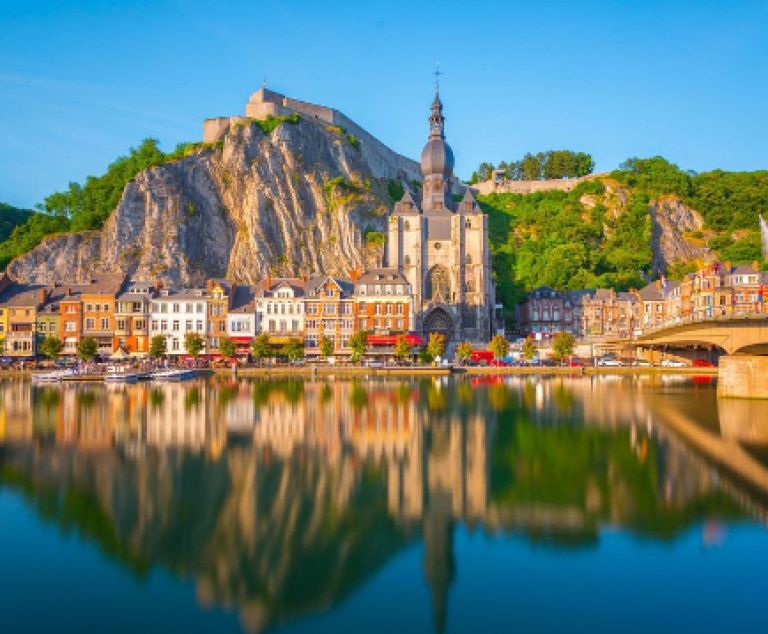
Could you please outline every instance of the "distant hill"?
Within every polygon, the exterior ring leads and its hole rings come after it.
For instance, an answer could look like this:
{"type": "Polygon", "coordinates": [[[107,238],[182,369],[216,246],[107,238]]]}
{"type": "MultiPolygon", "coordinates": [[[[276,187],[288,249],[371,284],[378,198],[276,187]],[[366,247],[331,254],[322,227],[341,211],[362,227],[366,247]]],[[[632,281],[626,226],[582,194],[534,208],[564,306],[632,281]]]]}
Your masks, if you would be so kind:
{"type": "Polygon", "coordinates": [[[647,159],[630,159],[615,171],[578,184],[570,191],[545,191],[528,194],[498,193],[477,197],[490,219],[490,240],[499,298],[507,309],[509,319],[514,306],[525,293],[541,285],[547,285],[559,290],[606,287],[622,290],[641,286],[663,273],[674,280],[714,259],[729,260],[734,263],[748,263],[762,259],[758,215],[768,209],[768,171],[742,172],[715,171],[698,174],[685,172],[659,156],[647,159]]]}
{"type": "Polygon", "coordinates": [[[6,203],[0,202],[0,242],[7,240],[15,227],[24,223],[32,216],[33,212],[32,210],[16,208],[6,203]]]}

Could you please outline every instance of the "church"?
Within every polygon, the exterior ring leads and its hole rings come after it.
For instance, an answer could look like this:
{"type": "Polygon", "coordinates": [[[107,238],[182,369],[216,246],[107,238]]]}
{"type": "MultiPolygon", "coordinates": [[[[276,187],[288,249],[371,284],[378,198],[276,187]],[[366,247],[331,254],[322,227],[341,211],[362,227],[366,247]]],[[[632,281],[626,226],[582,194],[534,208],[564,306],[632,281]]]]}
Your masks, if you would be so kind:
{"type": "Polygon", "coordinates": [[[488,218],[481,210],[468,187],[459,203],[453,201],[451,190],[454,162],[453,152],[445,140],[443,107],[437,90],[429,119],[429,137],[421,155],[422,190],[420,203],[408,190],[396,205],[389,219],[387,246],[388,266],[400,269],[411,285],[413,296],[413,330],[426,338],[432,331],[444,334],[448,343],[454,345],[460,341],[487,342],[495,332],[494,324],[495,294],[488,241],[488,218]]]}

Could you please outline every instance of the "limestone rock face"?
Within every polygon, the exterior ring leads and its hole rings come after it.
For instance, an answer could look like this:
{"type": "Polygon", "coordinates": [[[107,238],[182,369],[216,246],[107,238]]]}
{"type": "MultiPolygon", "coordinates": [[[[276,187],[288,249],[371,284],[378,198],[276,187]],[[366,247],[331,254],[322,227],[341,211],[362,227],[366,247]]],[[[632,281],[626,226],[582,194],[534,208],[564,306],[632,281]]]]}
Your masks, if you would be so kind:
{"type": "Polygon", "coordinates": [[[705,224],[703,218],[699,212],[688,207],[675,197],[660,197],[652,203],[649,209],[652,222],[652,232],[653,264],[654,270],[666,270],[670,264],[679,261],[685,262],[697,259],[706,259],[709,255],[709,249],[703,244],[699,245],[684,236],[688,232],[702,230],[705,224]]]}
{"type": "Polygon", "coordinates": [[[253,283],[268,273],[300,275],[321,272],[346,276],[351,269],[380,264],[383,254],[380,246],[366,246],[366,231],[384,231],[389,207],[387,180],[405,180],[407,176],[393,159],[391,167],[379,156],[375,167],[369,164],[363,152],[340,129],[304,117],[297,123],[282,123],[268,135],[253,121],[233,128],[223,139],[223,145],[207,148],[186,158],[147,169],[126,186],[121,200],[101,231],[50,236],[39,246],[9,264],[8,273],[18,281],[30,283],[81,282],[98,271],[121,271],[137,280],[159,280],[174,286],[201,285],[208,277],[227,277],[240,283],[253,283]]]}

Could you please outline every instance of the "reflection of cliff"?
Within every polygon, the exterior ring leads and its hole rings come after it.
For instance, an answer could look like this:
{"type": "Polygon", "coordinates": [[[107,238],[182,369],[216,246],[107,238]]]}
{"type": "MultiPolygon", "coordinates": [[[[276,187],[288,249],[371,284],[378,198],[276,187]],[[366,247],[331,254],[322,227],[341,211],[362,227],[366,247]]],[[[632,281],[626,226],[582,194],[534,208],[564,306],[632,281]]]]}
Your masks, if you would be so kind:
{"type": "Polygon", "coordinates": [[[454,550],[454,528],[462,524],[527,535],[529,539],[564,545],[593,543],[606,523],[665,540],[708,516],[734,516],[744,513],[710,466],[666,433],[656,422],[662,408],[714,410],[713,392],[702,391],[692,406],[683,392],[666,391],[661,383],[513,379],[508,382],[454,382],[442,379],[416,382],[212,381],[159,386],[132,386],[115,389],[35,387],[23,382],[0,384],[4,444],[0,444],[1,482],[24,493],[42,517],[94,539],[105,552],[140,574],[156,563],[195,580],[201,603],[237,606],[246,625],[255,630],[303,613],[330,608],[384,565],[394,553],[421,536],[424,543],[423,574],[431,590],[435,628],[444,628],[450,590],[458,566],[454,550]]]}

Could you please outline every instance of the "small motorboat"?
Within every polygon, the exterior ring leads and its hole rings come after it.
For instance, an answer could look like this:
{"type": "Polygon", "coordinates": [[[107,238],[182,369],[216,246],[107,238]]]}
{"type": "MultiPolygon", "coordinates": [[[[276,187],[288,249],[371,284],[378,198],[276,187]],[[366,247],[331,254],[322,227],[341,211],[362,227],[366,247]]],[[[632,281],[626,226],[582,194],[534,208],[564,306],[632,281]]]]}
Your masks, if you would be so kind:
{"type": "Polygon", "coordinates": [[[139,378],[139,374],[126,367],[114,366],[108,366],[106,374],[104,378],[105,382],[110,383],[130,383],[137,382],[139,378]]]}
{"type": "Polygon", "coordinates": [[[77,371],[70,369],[63,369],[65,370],[60,370],[44,373],[33,374],[31,378],[33,383],[58,383],[66,377],[75,375],[77,371]]]}
{"type": "Polygon", "coordinates": [[[195,369],[163,369],[153,372],[151,375],[152,380],[161,381],[179,381],[194,378],[197,373],[195,369]]]}

